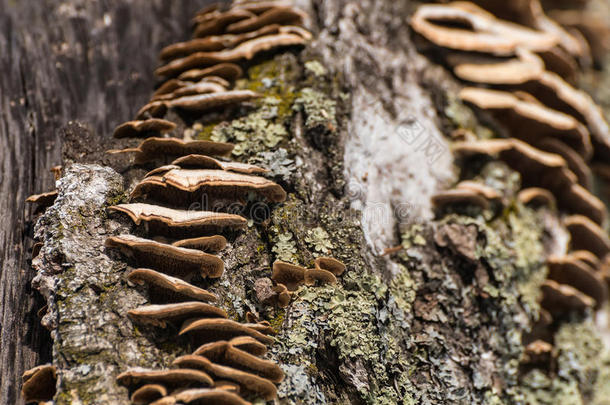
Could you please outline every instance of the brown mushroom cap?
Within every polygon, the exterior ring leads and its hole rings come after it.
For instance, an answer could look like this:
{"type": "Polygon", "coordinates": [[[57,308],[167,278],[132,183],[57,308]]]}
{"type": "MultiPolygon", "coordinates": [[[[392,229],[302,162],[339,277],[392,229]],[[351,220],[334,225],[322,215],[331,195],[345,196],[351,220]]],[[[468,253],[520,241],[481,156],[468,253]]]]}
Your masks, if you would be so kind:
{"type": "Polygon", "coordinates": [[[551,313],[551,315],[567,313],[573,311],[582,311],[595,306],[595,300],[587,295],[568,285],[560,284],[552,280],[546,280],[541,287],[543,295],[541,306],[551,313]]]}
{"type": "Polygon", "coordinates": [[[334,258],[328,257],[317,257],[314,262],[317,269],[326,270],[337,276],[343,274],[347,267],[340,261],[334,258]]]}
{"type": "Polygon", "coordinates": [[[247,174],[260,174],[268,172],[270,170],[254,165],[230,161],[228,162],[218,160],[208,156],[195,154],[192,154],[175,159],[172,164],[183,168],[216,169],[247,174]]]}
{"type": "Polygon", "coordinates": [[[534,80],[538,79],[545,69],[544,63],[541,58],[530,52],[519,49],[515,58],[506,59],[476,54],[453,54],[448,56],[448,63],[453,66],[453,71],[458,78],[475,83],[496,84],[522,84],[530,80],[534,80]]]}
{"type": "Polygon", "coordinates": [[[173,300],[186,301],[196,300],[209,302],[217,301],[217,296],[205,290],[190,284],[180,279],[149,269],[136,269],[128,274],[128,281],[140,284],[148,284],[151,291],[149,296],[154,297],[154,302],[169,302],[173,300]]]}
{"type": "Polygon", "coordinates": [[[585,127],[572,116],[551,109],[537,103],[521,99],[511,93],[494,90],[467,87],[460,91],[459,96],[462,100],[494,114],[494,117],[511,129],[513,133],[526,142],[535,146],[540,144],[543,139],[550,137],[560,139],[586,158],[590,157],[592,153],[592,147],[589,133],[585,127]]]}
{"type": "Polygon", "coordinates": [[[146,139],[136,148],[131,148],[120,150],[111,150],[107,153],[117,154],[115,153],[136,153],[135,160],[135,164],[140,164],[145,163],[160,157],[171,156],[184,156],[190,154],[197,154],[221,156],[229,154],[235,148],[233,144],[208,141],[201,140],[187,141],[176,138],[162,138],[152,137],[146,139]]]}
{"type": "Polygon", "coordinates": [[[172,364],[178,367],[200,369],[217,377],[237,382],[240,386],[246,390],[260,395],[268,401],[276,397],[277,393],[276,387],[271,381],[253,374],[242,371],[231,367],[214,364],[208,359],[202,356],[192,355],[186,355],[177,358],[172,364]]]}
{"type": "Polygon", "coordinates": [[[236,35],[232,34],[228,34],[217,36],[210,36],[202,38],[197,38],[184,42],[176,43],[163,48],[160,54],[160,58],[166,60],[189,55],[198,52],[213,52],[234,47],[245,41],[266,35],[274,34],[279,32],[280,25],[276,24],[272,24],[261,28],[258,30],[236,35]]]}
{"type": "Polygon", "coordinates": [[[150,403],[149,405],[175,405],[176,403],[176,399],[172,396],[167,396],[150,403]]]}
{"type": "Polygon", "coordinates": [[[192,82],[188,81],[173,83],[178,85],[173,91],[160,94],[154,94],[150,101],[169,101],[177,99],[181,97],[199,95],[214,93],[223,93],[228,91],[224,84],[220,84],[213,81],[209,81],[207,77],[198,82],[192,82]]]}
{"type": "Polygon", "coordinates": [[[281,382],[285,377],[284,373],[278,365],[272,361],[261,359],[243,350],[239,349],[229,342],[221,341],[202,346],[192,354],[202,356],[217,364],[228,366],[233,368],[252,373],[277,383],[281,382]]]}
{"type": "Polygon", "coordinates": [[[306,268],[281,261],[275,261],[273,264],[272,280],[279,284],[284,284],[289,291],[294,291],[305,282],[305,276],[306,268]]]}
{"type": "Polygon", "coordinates": [[[545,14],[539,0],[512,1],[494,0],[470,0],[474,3],[484,8],[499,19],[506,20],[555,35],[559,38],[559,45],[565,49],[571,54],[577,56],[581,56],[584,51],[579,41],[552,19],[545,14]]]}
{"type": "Polygon", "coordinates": [[[43,207],[45,208],[51,206],[54,202],[58,195],[58,190],[54,190],[46,193],[32,195],[27,198],[25,202],[38,204],[41,208],[43,207]]]}
{"type": "Polygon", "coordinates": [[[182,210],[178,210],[155,205],[140,203],[133,203],[129,204],[122,204],[109,207],[109,210],[122,212],[128,215],[136,225],[140,225],[144,221],[153,224],[155,232],[160,232],[166,234],[172,234],[179,229],[184,232],[188,231],[194,233],[206,233],[226,229],[240,229],[246,226],[248,220],[238,215],[208,211],[182,210]]]}
{"type": "Polygon", "coordinates": [[[48,364],[44,365],[40,365],[24,372],[22,379],[22,395],[26,402],[44,402],[52,400],[56,392],[57,376],[57,370],[55,366],[48,364]]]}
{"type": "Polygon", "coordinates": [[[591,190],[593,182],[591,170],[583,158],[575,151],[570,147],[558,139],[551,138],[547,138],[540,141],[539,146],[542,150],[559,155],[566,161],[568,167],[576,176],[580,185],[587,189],[591,190]]]}
{"type": "Polygon", "coordinates": [[[542,340],[535,340],[527,345],[524,352],[524,356],[523,361],[527,364],[541,364],[550,363],[552,356],[553,346],[549,343],[542,340]]]}
{"type": "Polygon", "coordinates": [[[224,380],[215,380],[214,384],[214,388],[223,390],[231,392],[238,393],[240,392],[240,388],[239,384],[230,381],[224,380]]]}
{"type": "Polygon", "coordinates": [[[576,89],[566,82],[557,74],[550,72],[544,72],[538,80],[527,84],[527,88],[537,95],[539,99],[543,101],[549,107],[575,117],[578,120],[585,123],[589,129],[594,147],[596,156],[604,160],[610,158],[610,126],[606,120],[601,109],[590,96],[586,92],[576,89]]]}
{"type": "Polygon", "coordinates": [[[186,404],[194,403],[201,404],[228,405],[251,405],[251,403],[243,399],[238,395],[229,391],[221,389],[216,389],[197,388],[195,389],[188,389],[175,394],[175,400],[179,401],[186,404]]]}
{"type": "Polygon", "coordinates": [[[474,155],[485,155],[498,158],[507,163],[510,167],[519,172],[526,187],[542,187],[549,190],[557,199],[559,205],[570,212],[585,215],[597,223],[601,223],[605,220],[606,212],[603,202],[585,189],[577,184],[577,178],[567,167],[565,160],[557,155],[544,152],[534,148],[521,141],[512,138],[510,139],[496,139],[472,142],[456,142],[453,146],[454,153],[459,157],[466,157],[474,155]]]}
{"type": "Polygon", "coordinates": [[[185,387],[194,384],[208,386],[213,386],[213,380],[209,375],[199,370],[187,369],[180,369],[158,370],[139,368],[130,369],[118,375],[116,379],[119,384],[130,387],[138,385],[142,383],[156,383],[168,386],[177,387],[185,387]]]}
{"type": "Polygon", "coordinates": [[[597,269],[600,267],[601,263],[600,259],[596,255],[589,251],[585,250],[577,250],[569,252],[569,255],[576,260],[586,264],[592,268],[597,269]]]}
{"type": "Polygon", "coordinates": [[[234,22],[250,18],[256,15],[246,9],[231,9],[227,11],[213,14],[208,17],[200,18],[202,17],[196,17],[194,21],[197,24],[194,33],[194,37],[203,37],[222,33],[226,26],[234,22]]]}
{"type": "Polygon", "coordinates": [[[170,121],[162,119],[152,118],[151,119],[130,121],[124,123],[118,126],[114,131],[113,136],[116,138],[134,137],[150,135],[148,136],[170,131],[176,128],[176,124],[170,121]]]}
{"type": "Polygon", "coordinates": [[[281,33],[266,35],[243,42],[234,48],[216,52],[195,52],[185,57],[173,60],[154,71],[157,76],[178,76],[189,70],[201,68],[205,68],[218,63],[231,63],[243,60],[250,60],[259,53],[281,47],[300,45],[304,45],[306,41],[301,35],[290,33],[281,33]]]}
{"type": "Polygon", "coordinates": [[[281,202],[285,200],[286,193],[281,186],[265,178],[217,170],[201,169],[197,170],[179,169],[173,169],[160,176],[151,176],[144,179],[136,186],[131,194],[131,198],[136,198],[145,194],[152,194],[156,197],[167,199],[168,191],[178,194],[188,200],[198,197],[200,193],[208,193],[218,196],[240,197],[249,192],[255,192],[263,196],[272,202],[281,202]]]}
{"type": "Polygon", "coordinates": [[[604,281],[595,271],[595,270],[586,264],[577,260],[569,256],[564,257],[552,257],[548,259],[547,264],[549,268],[549,273],[548,278],[560,284],[570,285],[595,300],[597,309],[608,299],[608,292],[607,287],[604,281]]]}
{"type": "Polygon", "coordinates": [[[585,216],[579,215],[573,215],[565,219],[565,224],[571,236],[570,246],[572,250],[586,250],[591,252],[601,259],[605,257],[610,251],[610,240],[604,230],[598,225],[585,216]]]}
{"type": "Polygon", "coordinates": [[[194,335],[200,341],[208,342],[212,340],[218,340],[229,339],[240,336],[249,336],[254,338],[265,344],[269,344],[273,343],[274,339],[265,335],[264,334],[249,327],[229,319],[194,319],[185,321],[179,334],[181,335],[188,334],[194,335]]]}
{"type": "Polygon", "coordinates": [[[283,308],[289,306],[291,299],[291,295],[287,288],[284,284],[278,283],[273,287],[273,291],[275,294],[275,299],[279,307],[283,308]]]}
{"type": "Polygon", "coordinates": [[[128,311],[128,316],[135,321],[144,324],[148,324],[165,328],[168,322],[172,323],[181,322],[187,319],[197,317],[226,318],[227,314],[224,310],[202,302],[183,302],[160,305],[149,305],[141,306],[135,309],[128,311]]]}
{"type": "Polygon", "coordinates": [[[174,108],[179,108],[190,111],[203,112],[216,108],[229,105],[237,104],[261,97],[259,93],[254,92],[250,90],[231,90],[222,92],[190,95],[184,96],[167,101],[167,106],[174,108]]]}
{"type": "Polygon", "coordinates": [[[337,280],[333,273],[326,270],[320,269],[306,269],[304,277],[305,284],[309,286],[316,285],[318,282],[322,284],[336,284],[337,280]]]}
{"type": "Polygon", "coordinates": [[[533,30],[519,25],[499,20],[471,3],[456,2],[446,5],[438,5],[426,4],[419,7],[411,18],[411,27],[418,33],[434,44],[447,48],[459,50],[490,53],[496,55],[512,55],[520,48],[537,51],[553,48],[559,41],[558,35],[533,30]]]}
{"type": "Polygon", "coordinates": [[[502,197],[499,192],[495,189],[479,182],[467,180],[459,182],[456,186],[457,189],[469,190],[473,191],[482,196],[486,199],[492,201],[499,201],[502,197]]]}
{"type": "Polygon", "coordinates": [[[205,77],[212,76],[218,76],[230,81],[234,81],[243,75],[243,71],[238,65],[231,63],[221,63],[210,67],[202,69],[193,69],[185,71],[178,76],[178,79],[190,81],[198,81],[205,77]]]}
{"type": "Polygon", "coordinates": [[[134,391],[130,398],[133,403],[138,404],[148,404],[163,397],[167,395],[167,391],[165,387],[161,385],[157,384],[146,384],[134,391]]]}
{"type": "Polygon", "coordinates": [[[272,24],[293,25],[291,24],[301,25],[306,17],[307,15],[296,8],[283,6],[278,6],[270,9],[257,16],[242,20],[231,24],[226,27],[227,32],[232,33],[242,33],[259,29],[264,26],[272,24]]]}
{"type": "Polygon", "coordinates": [[[227,242],[226,238],[220,235],[214,235],[212,236],[192,238],[177,241],[171,244],[174,246],[201,250],[205,252],[211,253],[216,252],[223,250],[226,246],[227,242]]]}
{"type": "Polygon", "coordinates": [[[222,361],[218,361],[218,356],[223,356],[226,348],[225,345],[227,344],[235,348],[248,353],[254,356],[261,356],[267,354],[267,347],[254,338],[249,336],[239,336],[227,341],[219,341],[203,344],[192,354],[202,355],[215,361],[222,364],[222,361]]]}
{"type": "Polygon", "coordinates": [[[520,190],[517,196],[517,200],[526,205],[541,206],[545,206],[551,208],[556,207],[556,201],[554,196],[548,190],[541,188],[535,187],[531,187],[520,190]]]}
{"type": "Polygon", "coordinates": [[[431,197],[431,201],[436,208],[439,209],[449,206],[460,205],[473,205],[483,209],[489,209],[489,201],[475,191],[470,189],[453,189],[443,191],[436,194],[431,197]]]}
{"type": "Polygon", "coordinates": [[[141,238],[127,234],[106,238],[105,247],[118,249],[124,254],[132,257],[138,262],[145,266],[155,267],[157,270],[170,273],[181,278],[189,278],[194,272],[199,271],[202,277],[219,278],[224,270],[224,264],[222,260],[217,257],[198,250],[183,248],[157,242],[149,239],[141,238]]]}

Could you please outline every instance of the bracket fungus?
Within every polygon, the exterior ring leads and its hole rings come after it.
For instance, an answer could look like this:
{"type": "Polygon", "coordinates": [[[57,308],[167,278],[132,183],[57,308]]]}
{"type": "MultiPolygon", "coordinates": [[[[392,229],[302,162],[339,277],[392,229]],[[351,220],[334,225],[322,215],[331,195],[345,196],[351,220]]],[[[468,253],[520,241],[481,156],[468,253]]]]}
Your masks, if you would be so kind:
{"type": "Polygon", "coordinates": [[[596,255],[589,251],[585,250],[576,250],[570,252],[569,255],[572,258],[588,265],[594,269],[598,269],[601,265],[601,261],[596,255]]]}
{"type": "Polygon", "coordinates": [[[149,288],[149,294],[154,302],[163,303],[171,301],[190,301],[195,300],[207,302],[215,302],[219,298],[215,295],[205,290],[190,284],[180,279],[149,269],[141,269],[132,270],[127,277],[129,281],[139,284],[147,284],[149,288]]]}
{"type": "Polygon", "coordinates": [[[261,174],[266,173],[270,170],[246,163],[221,161],[204,155],[192,154],[175,159],[171,164],[176,165],[182,168],[213,169],[229,171],[246,174],[261,174]]]}
{"type": "Polygon", "coordinates": [[[150,101],[171,101],[182,97],[215,93],[222,93],[227,91],[226,86],[213,81],[210,81],[205,78],[198,82],[182,82],[174,83],[176,88],[172,91],[159,94],[154,94],[150,101]]]}
{"type": "Polygon", "coordinates": [[[256,339],[249,336],[240,336],[231,339],[228,341],[221,340],[201,345],[198,349],[192,353],[196,355],[201,355],[222,364],[221,357],[225,355],[227,351],[226,345],[254,356],[264,356],[267,352],[267,347],[256,339]]]}
{"type": "Polygon", "coordinates": [[[304,277],[304,281],[306,285],[313,285],[319,282],[324,284],[329,283],[334,285],[337,281],[336,276],[342,275],[346,268],[346,267],[343,263],[333,258],[327,257],[319,257],[314,260],[315,265],[315,269],[306,269],[304,277]]]}
{"type": "Polygon", "coordinates": [[[121,373],[116,378],[118,383],[122,385],[130,387],[142,385],[148,383],[160,384],[166,386],[177,387],[186,387],[194,385],[205,386],[209,387],[213,386],[213,380],[209,375],[199,370],[187,369],[178,369],[158,370],[142,368],[134,368],[121,373]]]}
{"type": "Polygon", "coordinates": [[[48,364],[38,366],[24,372],[22,379],[22,395],[26,402],[42,402],[51,401],[56,393],[57,375],[57,370],[55,366],[48,364]]]}
{"type": "Polygon", "coordinates": [[[195,272],[199,272],[202,277],[219,278],[224,270],[224,264],[222,260],[216,256],[198,250],[183,248],[161,243],[148,239],[142,238],[127,234],[106,238],[105,247],[119,249],[124,255],[132,257],[141,265],[153,267],[158,270],[163,272],[167,272],[178,277],[186,279],[190,278],[195,272]]]}
{"type": "Polygon", "coordinates": [[[240,197],[244,196],[249,192],[260,194],[271,202],[281,202],[285,200],[286,193],[281,186],[265,178],[218,170],[197,169],[193,170],[183,169],[172,169],[160,176],[151,176],[143,179],[134,189],[131,194],[132,199],[145,195],[149,195],[163,199],[167,199],[169,195],[182,196],[184,200],[195,199],[202,193],[214,196],[240,197]]]}
{"type": "Polygon", "coordinates": [[[196,25],[193,37],[201,37],[220,34],[225,30],[226,26],[234,22],[250,18],[255,16],[255,14],[245,9],[231,9],[224,12],[217,13],[207,16],[197,16],[194,21],[196,25]]]}
{"type": "Polygon", "coordinates": [[[187,319],[198,317],[223,318],[228,317],[225,311],[212,305],[201,302],[182,302],[177,303],[158,305],[149,305],[141,306],[135,309],[128,311],[128,316],[135,321],[144,324],[148,324],[165,328],[168,323],[177,323],[182,322],[187,319]]]}
{"type": "Polygon", "coordinates": [[[233,63],[222,63],[202,69],[191,69],[181,73],[178,77],[179,80],[192,81],[198,81],[206,77],[213,76],[217,76],[230,81],[233,81],[239,78],[243,75],[243,70],[237,65],[233,63]]]}
{"type": "Polygon", "coordinates": [[[134,137],[147,136],[154,136],[162,133],[171,131],[176,128],[176,124],[168,120],[155,118],[149,118],[151,119],[142,120],[128,121],[118,126],[114,131],[113,136],[116,138],[134,137]]]}
{"type": "Polygon", "coordinates": [[[570,234],[570,247],[574,250],[586,250],[591,252],[602,260],[610,251],[610,239],[602,228],[597,224],[586,217],[581,215],[574,215],[566,218],[564,223],[570,234]]]}
{"type": "Polygon", "coordinates": [[[512,130],[511,132],[528,143],[536,146],[544,139],[548,137],[555,137],[569,145],[585,158],[591,157],[592,147],[588,131],[581,123],[571,116],[545,107],[538,103],[522,99],[511,93],[493,90],[476,88],[465,88],[460,91],[459,97],[464,101],[472,104],[484,110],[494,113],[494,117],[498,119],[512,130]]]}
{"type": "Polygon", "coordinates": [[[550,257],[547,261],[549,272],[548,278],[561,284],[569,285],[596,301],[596,308],[599,308],[608,298],[608,292],[607,287],[603,279],[589,265],[569,256],[563,257],[550,257]]]}
{"type": "Polygon", "coordinates": [[[452,66],[455,74],[460,79],[476,83],[495,84],[501,85],[508,84],[522,84],[527,81],[537,79],[545,70],[544,62],[534,54],[528,51],[518,49],[514,58],[506,59],[483,55],[458,53],[449,55],[447,59],[448,63],[452,66]]]}
{"type": "Polygon", "coordinates": [[[214,235],[212,236],[207,236],[185,239],[174,242],[171,244],[174,246],[201,250],[205,252],[212,253],[217,252],[222,250],[226,247],[227,243],[226,238],[220,235],[214,235]]]}
{"type": "Polygon", "coordinates": [[[542,297],[541,306],[547,310],[552,316],[568,313],[572,311],[584,311],[595,306],[595,300],[587,295],[582,293],[578,290],[568,285],[560,284],[552,280],[547,280],[541,285],[542,297]]]}
{"type": "Polygon", "coordinates": [[[58,190],[54,190],[46,193],[32,195],[27,198],[24,202],[38,204],[38,209],[45,209],[53,204],[58,195],[58,190]]]}
{"type": "Polygon", "coordinates": [[[536,187],[531,187],[520,190],[517,195],[517,200],[525,205],[531,205],[535,207],[545,206],[553,209],[556,205],[556,201],[554,196],[547,190],[542,188],[536,187]]]}
{"type": "Polygon", "coordinates": [[[294,291],[298,289],[298,287],[304,283],[306,268],[281,261],[275,261],[273,264],[273,270],[271,278],[276,283],[284,285],[289,291],[294,291]]]}
{"type": "MultiPolygon", "coordinates": [[[[174,395],[173,400],[186,404],[204,404],[227,405],[251,405],[251,403],[243,399],[238,395],[225,389],[216,389],[199,388],[195,389],[190,389],[184,390],[174,395]]],[[[177,402],[172,402],[171,405],[172,405],[177,402]]]]}
{"type": "Polygon", "coordinates": [[[275,398],[277,394],[277,390],[274,384],[270,381],[262,377],[230,367],[216,364],[205,357],[196,355],[185,355],[176,359],[172,364],[177,367],[190,368],[202,370],[216,377],[237,382],[243,390],[257,394],[268,400],[275,398]]]}
{"type": "Polygon", "coordinates": [[[185,57],[173,60],[167,64],[155,70],[156,76],[164,76],[168,77],[177,76],[184,72],[192,69],[209,67],[211,65],[219,63],[232,63],[244,60],[249,60],[259,53],[281,47],[300,45],[304,45],[306,41],[302,36],[294,33],[281,33],[266,35],[243,42],[234,48],[215,52],[196,52],[185,57]]]}
{"type": "MultiPolygon", "coordinates": [[[[144,222],[148,224],[156,233],[172,234],[178,231],[189,233],[198,234],[212,232],[225,229],[241,229],[245,227],[247,223],[246,219],[238,215],[219,212],[188,210],[179,210],[156,205],[141,203],[131,203],[129,204],[121,204],[109,207],[110,211],[121,212],[127,214],[136,225],[140,225],[144,222]]],[[[178,241],[175,246],[187,243],[178,241]]],[[[215,241],[222,244],[222,241],[215,241]]]]}
{"type": "Polygon", "coordinates": [[[606,217],[606,212],[604,203],[587,190],[577,184],[577,177],[567,168],[567,164],[564,159],[557,155],[541,151],[519,140],[512,138],[508,139],[494,139],[482,141],[466,142],[456,142],[453,147],[454,153],[459,157],[464,158],[475,155],[485,155],[500,159],[506,163],[513,169],[519,172],[526,187],[539,187],[547,189],[555,196],[560,207],[572,213],[585,215],[598,224],[603,223],[606,217]]]}
{"type": "Polygon", "coordinates": [[[269,344],[273,343],[274,339],[250,327],[229,319],[192,319],[184,322],[179,334],[182,335],[186,334],[193,335],[197,341],[209,342],[212,341],[229,339],[241,336],[250,336],[265,344],[269,344]]]}
{"type": "Polygon", "coordinates": [[[535,30],[512,23],[500,20],[472,3],[456,2],[445,5],[438,5],[426,4],[419,7],[411,18],[411,27],[418,33],[434,44],[447,48],[466,51],[484,52],[496,55],[511,56],[519,48],[535,51],[543,51],[553,47],[559,43],[559,37],[555,34],[535,30]]]}
{"type": "Polygon", "coordinates": [[[167,60],[182,57],[198,52],[212,52],[234,47],[245,41],[266,35],[279,33],[280,25],[276,24],[272,24],[263,27],[257,30],[240,34],[227,34],[215,36],[209,36],[201,38],[195,38],[191,40],[170,45],[162,49],[160,53],[160,59],[167,60]]]}
{"type": "Polygon", "coordinates": [[[543,340],[535,340],[527,345],[524,352],[523,357],[523,364],[539,366],[542,366],[546,368],[551,364],[553,356],[553,347],[550,343],[543,340]]]}
{"type": "Polygon", "coordinates": [[[167,396],[167,389],[163,386],[159,384],[147,384],[142,386],[135,390],[131,396],[131,401],[136,404],[148,404],[163,397],[167,396]]]}
{"type": "Polygon", "coordinates": [[[215,363],[246,371],[268,379],[273,382],[278,383],[282,381],[285,377],[284,373],[277,364],[269,360],[261,359],[237,347],[235,343],[223,341],[219,341],[202,346],[192,354],[204,357],[215,363]]]}
{"type": "Polygon", "coordinates": [[[197,154],[219,156],[224,156],[230,154],[234,148],[233,144],[209,141],[201,140],[186,141],[178,138],[165,138],[151,137],[143,141],[138,147],[119,150],[110,150],[106,153],[116,154],[121,153],[135,153],[135,164],[142,164],[160,157],[173,156],[183,156],[191,154],[197,154]]]}

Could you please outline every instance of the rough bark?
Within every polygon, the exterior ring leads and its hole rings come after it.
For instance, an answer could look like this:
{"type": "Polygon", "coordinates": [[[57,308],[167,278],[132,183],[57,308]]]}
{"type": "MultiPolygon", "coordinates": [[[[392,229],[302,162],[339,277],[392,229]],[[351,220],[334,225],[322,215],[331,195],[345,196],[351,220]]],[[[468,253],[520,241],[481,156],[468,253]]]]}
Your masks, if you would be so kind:
{"type": "MultiPolygon", "coordinates": [[[[199,283],[219,295],[231,317],[242,321],[249,310],[270,321],[279,333],[269,357],[280,363],[288,378],[279,386],[280,403],[427,404],[462,403],[602,403],[608,391],[608,362],[591,318],[571,319],[557,333],[558,363],[554,373],[520,370],[521,339],[536,318],[538,287],[545,277],[544,257],[566,250],[565,234],[554,211],[536,211],[517,205],[498,216],[487,212],[463,212],[433,217],[429,197],[467,171],[505,191],[506,198],[514,198],[520,177],[498,162],[481,162],[479,167],[455,168],[446,134],[458,127],[489,133],[494,129],[480,124],[471,110],[455,100],[458,84],[443,68],[416,52],[405,20],[414,6],[412,2],[328,0],[298,1],[309,14],[316,39],[304,51],[292,50],[256,59],[238,86],[263,92],[263,101],[208,118],[197,126],[189,117],[171,117],[182,122],[175,133],[237,143],[234,159],[270,168],[270,176],[289,192],[287,202],[269,207],[254,203],[243,208],[253,221],[245,232],[229,235],[229,246],[220,254],[228,267],[220,281],[199,283]],[[257,279],[270,277],[270,264],[278,258],[307,266],[320,254],[342,259],[349,267],[338,286],[301,288],[286,311],[260,305],[254,286],[257,279]],[[384,249],[400,245],[400,252],[382,256],[384,249]]],[[[126,199],[125,191],[145,170],[131,168],[127,159],[106,159],[102,150],[129,143],[109,140],[109,132],[118,122],[130,118],[152,88],[151,72],[159,45],[188,36],[187,18],[201,4],[156,2],[149,9],[138,1],[113,3],[108,10],[84,4],[78,17],[93,23],[80,31],[61,24],[48,46],[64,39],[78,56],[88,59],[69,70],[93,82],[80,84],[47,114],[57,126],[75,117],[84,123],[71,125],[56,138],[43,117],[33,121],[33,142],[53,141],[48,157],[30,151],[23,160],[39,159],[32,171],[16,160],[18,189],[2,181],[3,190],[19,190],[7,212],[22,213],[21,202],[34,175],[58,162],[63,141],[62,160],[70,166],[59,184],[59,199],[36,223],[36,237],[45,242],[34,264],[38,273],[35,284],[47,299],[53,347],[49,359],[61,369],[57,403],[128,403],[126,390],[115,385],[113,376],[131,366],[164,367],[176,356],[190,352],[189,341],[175,340],[175,331],[138,327],[125,318],[126,310],[147,301],[146,291],[129,285],[123,278],[130,262],[101,247],[106,236],[126,230],[139,233],[124,217],[107,215],[105,207],[126,199]],[[82,53],[95,21],[102,21],[101,33],[95,40],[102,56],[93,50],[82,53]],[[104,91],[108,80],[122,78],[127,71],[132,74],[113,91],[104,91]],[[120,22],[123,15],[132,15],[132,22],[120,22]],[[110,24],[103,23],[105,12],[111,13],[110,24]],[[109,167],[71,162],[98,163],[109,167]]],[[[15,402],[19,373],[35,362],[46,338],[32,314],[11,328],[3,315],[2,346],[3,361],[22,348],[24,331],[33,327],[29,355],[18,353],[16,366],[2,371],[3,400],[15,402]],[[17,336],[12,350],[5,342],[17,336]]],[[[33,272],[19,279],[9,272],[25,261],[25,229],[11,226],[11,240],[18,239],[19,253],[4,251],[3,280],[3,295],[4,314],[37,311],[27,287],[33,272]]],[[[48,85],[32,82],[33,90],[64,94],[65,88],[54,88],[57,72],[47,60],[48,70],[34,68],[48,85]]],[[[18,143],[20,114],[4,132],[9,150],[31,146],[18,143]]],[[[38,110],[41,100],[30,95],[19,114],[38,110]]],[[[7,21],[19,21],[19,9],[12,8],[7,21]]],[[[48,6],[61,17],[61,6],[48,6]]],[[[33,52],[23,47],[16,54],[33,52]]]]}

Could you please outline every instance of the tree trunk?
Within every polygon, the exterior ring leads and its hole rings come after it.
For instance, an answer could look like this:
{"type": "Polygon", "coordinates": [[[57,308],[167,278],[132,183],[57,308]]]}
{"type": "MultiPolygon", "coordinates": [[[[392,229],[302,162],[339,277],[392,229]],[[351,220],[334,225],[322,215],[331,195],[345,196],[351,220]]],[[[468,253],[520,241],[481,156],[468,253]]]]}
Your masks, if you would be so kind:
{"type": "MultiPolygon", "coordinates": [[[[180,125],[171,133],[236,143],[232,158],[270,169],[267,176],[288,191],[286,202],[269,205],[249,204],[243,214],[252,219],[246,231],[229,235],[229,246],[219,254],[227,266],[220,280],[200,284],[217,295],[231,318],[243,321],[247,311],[257,314],[279,331],[268,357],[280,364],[287,377],[278,387],[280,403],[395,404],[602,403],[610,391],[610,359],[591,317],[574,318],[562,324],[554,338],[558,357],[551,369],[522,369],[523,338],[538,316],[540,286],[546,276],[545,257],[567,251],[565,232],[555,210],[535,210],[516,204],[500,215],[459,213],[435,215],[429,198],[468,172],[495,184],[514,200],[520,176],[499,162],[487,162],[478,168],[455,165],[448,135],[457,128],[492,132],[456,95],[461,85],[442,67],[417,52],[406,20],[417,4],[409,1],[302,0],[295,2],[309,14],[314,40],[304,48],[264,54],[247,65],[247,75],[235,85],[263,93],[263,99],[198,120],[174,114],[169,117],[180,125]],[[308,266],[320,255],[335,257],[348,265],[337,286],[301,287],[285,310],[260,304],[260,281],[269,278],[275,259],[308,266]]],[[[155,83],[152,74],[160,47],[189,37],[190,19],[206,2],[180,1],[46,2],[42,5],[2,0],[0,39],[2,111],[3,180],[1,204],[9,219],[2,222],[1,402],[20,403],[20,374],[36,364],[51,362],[60,370],[56,404],[129,403],[128,392],[113,379],[131,366],[167,368],[173,359],[194,350],[187,339],[176,338],[177,330],[141,327],[128,320],[127,311],[147,302],[146,290],[126,282],[125,273],[135,264],[103,246],[108,235],[142,232],[123,216],[109,214],[106,207],[129,199],[127,192],[151,167],[135,168],[127,158],[109,156],[103,151],[138,144],[135,140],[112,140],[111,133],[115,126],[132,118],[150,96],[155,83]],[[52,188],[51,166],[65,165],[54,205],[38,218],[22,204],[27,195],[52,188]],[[32,237],[44,244],[30,266],[32,237]],[[49,335],[36,314],[46,302],[48,308],[43,320],[49,335]]]]}

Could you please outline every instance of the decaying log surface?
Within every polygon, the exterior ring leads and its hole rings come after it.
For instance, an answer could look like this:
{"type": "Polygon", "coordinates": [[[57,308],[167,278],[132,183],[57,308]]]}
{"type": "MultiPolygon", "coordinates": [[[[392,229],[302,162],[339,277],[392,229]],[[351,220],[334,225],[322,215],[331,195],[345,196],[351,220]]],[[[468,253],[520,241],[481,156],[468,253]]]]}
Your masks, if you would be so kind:
{"type": "Polygon", "coordinates": [[[0,5],[0,143],[1,154],[0,209],[3,214],[0,223],[0,323],[1,327],[0,348],[0,403],[17,404],[23,370],[49,360],[48,336],[37,320],[36,313],[41,304],[29,285],[34,274],[29,264],[31,245],[32,209],[23,203],[28,195],[53,189],[54,183],[50,168],[61,163],[63,140],[73,132],[64,130],[69,121],[77,120],[92,128],[88,139],[76,139],[78,147],[66,151],[67,157],[80,161],[101,162],[104,140],[109,138],[115,126],[133,115],[151,93],[152,67],[156,64],[158,51],[165,45],[188,36],[188,20],[205,1],[175,0],[93,2],[76,0],[28,1],[1,0],[0,5]]]}
{"type": "MultiPolygon", "coordinates": [[[[460,86],[447,71],[417,52],[405,20],[416,5],[412,2],[361,0],[297,0],[308,14],[315,39],[303,52],[292,50],[255,61],[243,86],[264,93],[261,103],[227,115],[190,133],[238,144],[232,158],[271,169],[269,175],[289,192],[287,202],[272,206],[268,218],[231,237],[221,256],[228,270],[210,285],[231,317],[242,320],[249,309],[257,312],[280,332],[268,356],[280,364],[287,377],[278,387],[280,404],[398,404],[603,403],[610,367],[602,359],[603,348],[591,320],[575,319],[557,332],[558,374],[535,371],[524,378],[519,366],[521,339],[537,316],[539,287],[545,277],[544,256],[566,250],[566,237],[555,213],[518,207],[493,218],[453,214],[435,220],[429,196],[450,186],[457,176],[446,135],[457,127],[490,132],[456,96],[460,86]],[[259,305],[255,281],[269,279],[272,260],[281,259],[307,266],[319,255],[335,256],[348,266],[337,287],[302,287],[286,310],[259,305]]],[[[52,360],[63,377],[57,402],[65,405],[76,398],[87,404],[105,394],[112,403],[127,403],[127,390],[117,387],[111,376],[131,366],[162,367],[186,351],[186,342],[173,340],[172,332],[137,328],[124,317],[126,311],[146,300],[146,292],[128,285],[122,277],[128,265],[100,245],[105,236],[133,228],[126,218],[106,217],[106,206],[126,201],[124,190],[146,171],[128,169],[125,159],[108,158],[102,151],[128,143],[110,139],[111,129],[132,116],[151,94],[159,46],[188,37],[190,17],[205,1],[177,1],[55,2],[41,6],[4,1],[1,18],[0,51],[5,74],[1,77],[3,170],[1,206],[12,220],[2,224],[2,361],[0,402],[17,403],[21,371],[36,364],[52,360]],[[28,262],[32,224],[22,202],[28,194],[52,188],[49,166],[77,161],[60,182],[60,196],[35,229],[44,240],[36,284],[49,299],[51,311],[60,323],[49,322],[54,338],[52,353],[35,313],[41,306],[29,284],[34,275],[28,262]]],[[[519,187],[517,174],[495,161],[481,170],[481,177],[495,181],[512,196],[519,187]]],[[[176,135],[193,123],[180,122],[176,135]]]]}

